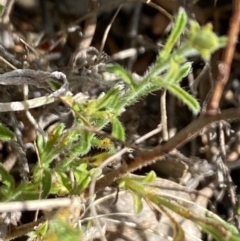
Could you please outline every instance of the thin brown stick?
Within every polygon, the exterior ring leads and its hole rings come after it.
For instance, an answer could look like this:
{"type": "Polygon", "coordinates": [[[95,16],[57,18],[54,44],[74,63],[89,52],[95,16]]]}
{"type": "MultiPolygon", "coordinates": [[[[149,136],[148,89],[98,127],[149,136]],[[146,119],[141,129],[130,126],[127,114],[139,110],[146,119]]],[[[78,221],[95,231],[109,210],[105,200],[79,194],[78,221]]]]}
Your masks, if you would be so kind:
{"type": "MultiPolygon", "coordinates": [[[[80,50],[84,48],[85,48],[89,47],[92,41],[92,39],[96,29],[97,18],[97,14],[93,14],[95,15],[92,15],[86,20],[84,30],[84,34],[83,39],[80,44],[79,49],[80,50]]],[[[88,7],[90,12],[93,10],[97,9],[98,5],[98,0],[88,0],[88,7]]]]}
{"type": "Polygon", "coordinates": [[[233,57],[239,32],[240,24],[240,0],[235,0],[234,8],[232,18],[231,18],[229,30],[228,35],[228,41],[227,45],[223,54],[222,61],[219,65],[218,75],[213,87],[213,90],[208,100],[206,110],[206,115],[212,115],[216,114],[219,110],[219,103],[225,86],[228,80],[232,62],[233,57]]]}
{"type": "Polygon", "coordinates": [[[223,112],[215,115],[203,116],[198,117],[197,119],[192,122],[187,126],[180,131],[173,137],[168,140],[164,145],[160,145],[150,150],[145,150],[141,152],[132,160],[130,160],[130,164],[124,164],[118,169],[113,171],[106,175],[97,182],[96,186],[96,190],[99,190],[103,188],[112,184],[116,180],[122,176],[130,172],[134,171],[143,167],[144,166],[149,165],[159,159],[164,155],[175,149],[180,147],[187,143],[197,136],[202,129],[206,127],[212,123],[222,120],[233,120],[240,119],[240,109],[236,108],[225,110],[223,112]]]}
{"type": "MultiPolygon", "coordinates": [[[[79,43],[79,44],[71,61],[71,64],[76,63],[77,59],[82,55],[82,51],[86,50],[91,44],[93,37],[95,33],[97,22],[97,13],[91,15],[86,19],[84,28],[83,32],[83,36],[79,43]]],[[[97,9],[98,5],[98,0],[88,0],[88,6],[89,12],[91,12],[97,9]]]]}
{"type": "Polygon", "coordinates": [[[103,39],[102,39],[100,48],[99,53],[103,52],[103,51],[107,38],[108,35],[113,23],[115,20],[118,14],[121,9],[122,5],[120,5],[116,11],[110,22],[104,32],[103,39]]]}

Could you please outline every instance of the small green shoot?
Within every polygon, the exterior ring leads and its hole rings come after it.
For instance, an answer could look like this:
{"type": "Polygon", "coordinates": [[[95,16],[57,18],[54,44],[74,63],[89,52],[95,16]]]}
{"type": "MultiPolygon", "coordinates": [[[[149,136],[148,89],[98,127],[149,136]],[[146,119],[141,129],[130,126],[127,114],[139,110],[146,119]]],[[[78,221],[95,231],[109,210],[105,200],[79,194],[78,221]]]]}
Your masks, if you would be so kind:
{"type": "Polygon", "coordinates": [[[15,135],[14,134],[11,130],[8,130],[10,129],[4,126],[4,125],[0,123],[0,140],[5,141],[9,141],[13,139],[15,135]]]}
{"type": "Polygon", "coordinates": [[[0,4],[0,16],[1,18],[3,14],[6,7],[4,5],[0,4]]]}

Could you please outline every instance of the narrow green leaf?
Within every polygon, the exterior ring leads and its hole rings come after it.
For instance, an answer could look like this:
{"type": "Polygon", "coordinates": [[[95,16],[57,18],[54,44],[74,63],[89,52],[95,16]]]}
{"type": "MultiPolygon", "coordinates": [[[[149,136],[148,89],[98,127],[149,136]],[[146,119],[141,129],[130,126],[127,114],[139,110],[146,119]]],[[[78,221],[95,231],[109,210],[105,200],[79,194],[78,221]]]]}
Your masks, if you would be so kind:
{"type": "Polygon", "coordinates": [[[19,185],[18,185],[14,192],[17,193],[17,192],[20,193],[15,199],[16,200],[22,201],[25,200],[34,200],[39,199],[39,183],[25,182],[23,182],[19,185]]]}
{"type": "Polygon", "coordinates": [[[223,233],[219,231],[217,227],[221,227],[217,225],[219,225],[216,221],[216,226],[211,225],[204,222],[195,222],[200,226],[201,226],[204,231],[210,234],[218,241],[223,241],[230,240],[229,238],[232,236],[230,236],[230,232],[229,235],[230,237],[228,237],[228,239],[226,239],[227,237],[223,235],[223,233]]]}
{"type": "Polygon", "coordinates": [[[43,167],[46,168],[47,168],[52,161],[58,156],[59,156],[66,147],[64,143],[65,142],[61,143],[61,139],[65,126],[65,125],[61,123],[48,135],[48,138],[46,144],[40,135],[38,138],[39,138],[37,142],[40,146],[38,146],[38,150],[40,161],[43,167]]]}
{"type": "Polygon", "coordinates": [[[89,175],[81,176],[80,178],[81,173],[74,172],[76,173],[74,173],[76,180],[76,187],[74,191],[74,194],[80,195],[89,185],[91,180],[91,177],[89,175]]]}
{"type": "Polygon", "coordinates": [[[237,206],[237,214],[240,215],[240,200],[238,195],[237,206]]]}
{"type": "Polygon", "coordinates": [[[38,135],[37,138],[36,142],[38,150],[39,155],[41,155],[44,151],[46,143],[44,140],[44,137],[42,135],[38,135]]]}
{"type": "Polygon", "coordinates": [[[181,66],[176,75],[176,77],[174,81],[176,83],[178,83],[190,73],[192,66],[193,65],[189,62],[185,63],[185,64],[181,66]]]}
{"type": "Polygon", "coordinates": [[[126,182],[123,178],[123,180],[120,180],[118,183],[119,188],[124,189],[126,189],[126,182]]]}
{"type": "Polygon", "coordinates": [[[232,232],[231,233],[239,234],[239,232],[237,228],[238,227],[236,227],[233,225],[227,222],[218,216],[214,213],[208,210],[206,210],[206,217],[211,218],[213,220],[218,222],[219,224],[220,222],[220,226],[223,227],[228,230],[232,232]]]}
{"type": "Polygon", "coordinates": [[[65,128],[65,125],[62,123],[61,123],[57,125],[51,133],[51,138],[48,139],[53,143],[55,143],[60,139],[58,138],[62,135],[65,128]]]}
{"type": "Polygon", "coordinates": [[[134,192],[132,191],[130,191],[133,197],[134,212],[136,213],[140,213],[142,211],[143,207],[142,198],[134,192]]]}
{"type": "Polygon", "coordinates": [[[114,144],[112,142],[109,138],[99,138],[95,136],[96,137],[93,137],[92,141],[92,145],[97,148],[102,149],[109,150],[114,148],[114,144]]]}
{"type": "MultiPolygon", "coordinates": [[[[81,110],[81,104],[71,96],[62,96],[61,99],[63,102],[73,110],[76,112],[82,111],[81,110]]],[[[87,100],[88,99],[83,97],[82,96],[83,100],[87,100]]],[[[81,100],[81,97],[80,98],[81,100]]]]}
{"type": "Polygon", "coordinates": [[[94,135],[91,133],[87,131],[83,130],[82,132],[80,141],[74,144],[71,148],[71,150],[72,152],[82,156],[83,155],[85,154],[90,150],[91,146],[92,139],[94,135]]]}
{"type": "Polygon", "coordinates": [[[167,83],[174,83],[176,78],[177,78],[178,73],[180,68],[180,64],[175,61],[173,60],[175,59],[172,59],[168,62],[170,62],[170,66],[168,71],[164,77],[163,76],[163,81],[167,83]]]}
{"type": "MultiPolygon", "coordinates": [[[[49,223],[49,228],[47,233],[45,237],[45,240],[49,240],[66,241],[77,241],[82,240],[81,237],[81,233],[80,229],[75,229],[72,227],[67,223],[61,220],[55,219],[49,223]]],[[[65,218],[66,219],[69,217],[64,217],[61,219],[65,218]]]]}
{"type": "Polygon", "coordinates": [[[10,189],[12,189],[12,191],[15,187],[15,181],[13,177],[6,171],[2,164],[0,164],[0,179],[2,180],[0,180],[4,185],[10,189]]]}
{"type": "MultiPolygon", "coordinates": [[[[72,185],[71,180],[70,180],[68,175],[66,173],[62,172],[55,172],[54,175],[56,175],[58,183],[57,185],[59,186],[59,190],[56,192],[60,191],[60,186],[64,187],[62,186],[64,186],[69,193],[72,188],[72,185]]],[[[63,187],[61,191],[63,191],[64,188],[63,187]]],[[[52,187],[54,185],[53,183],[52,187]]]]}
{"type": "Polygon", "coordinates": [[[53,131],[48,135],[47,141],[46,143],[44,139],[40,134],[37,139],[38,148],[41,160],[49,159],[50,153],[55,152],[53,151],[57,149],[53,146],[57,144],[59,148],[58,142],[64,130],[65,126],[62,122],[61,124],[57,125],[53,131]],[[46,157],[47,155],[47,159],[46,157]]]}
{"type": "Polygon", "coordinates": [[[5,9],[5,6],[1,4],[0,5],[0,17],[1,17],[5,9]]]}
{"type": "Polygon", "coordinates": [[[70,194],[70,191],[72,191],[72,187],[71,182],[68,189],[67,185],[68,185],[70,181],[69,176],[67,180],[66,178],[66,182],[65,182],[61,180],[57,177],[58,179],[57,180],[55,179],[52,183],[51,189],[50,192],[52,194],[57,194],[58,196],[62,196],[70,194]]]}
{"type": "Polygon", "coordinates": [[[191,70],[191,64],[190,62],[184,63],[186,64],[181,65],[174,59],[173,58],[170,62],[170,66],[169,70],[163,78],[162,76],[162,79],[158,76],[153,79],[157,78],[156,79],[159,83],[163,82],[167,84],[173,83],[177,83],[181,81],[182,79],[188,75],[191,70]]]}
{"type": "Polygon", "coordinates": [[[168,85],[166,86],[167,90],[173,94],[189,107],[194,113],[198,113],[200,110],[200,106],[197,100],[191,95],[179,86],[180,85],[175,84],[173,85],[168,85]]]}
{"type": "Polygon", "coordinates": [[[51,88],[52,91],[54,91],[58,90],[61,86],[62,85],[58,82],[60,81],[58,81],[51,79],[48,81],[46,82],[48,83],[50,88],[51,88]]]}
{"type": "Polygon", "coordinates": [[[74,194],[81,194],[88,186],[91,180],[91,176],[90,171],[87,170],[87,166],[88,167],[86,163],[84,163],[82,164],[74,170],[75,184],[75,190],[74,194]]]}
{"type": "Polygon", "coordinates": [[[232,236],[228,238],[228,241],[239,241],[240,239],[240,235],[238,234],[233,234],[232,236]]]}
{"type": "Polygon", "coordinates": [[[154,171],[150,171],[146,176],[145,178],[144,176],[144,182],[151,183],[155,181],[156,177],[156,173],[154,171]]]}
{"type": "Polygon", "coordinates": [[[51,189],[52,182],[52,178],[50,170],[46,169],[44,169],[43,172],[41,186],[41,198],[44,199],[42,198],[47,198],[48,195],[51,189]]]}
{"type": "Polygon", "coordinates": [[[144,191],[140,193],[142,194],[141,195],[148,199],[152,202],[158,205],[160,205],[166,207],[176,213],[192,221],[202,227],[202,229],[212,235],[216,240],[217,241],[226,241],[226,240],[230,241],[235,241],[240,240],[240,235],[239,233],[235,233],[235,230],[230,229],[229,230],[227,226],[223,224],[223,222],[216,221],[211,218],[205,217],[191,211],[187,208],[179,204],[177,204],[159,195],[154,194],[145,187],[144,191]]]}
{"type": "Polygon", "coordinates": [[[90,171],[88,169],[87,171],[88,165],[86,163],[82,163],[81,165],[74,170],[74,175],[76,184],[77,194],[79,194],[88,187],[89,183],[90,183],[91,179],[90,171]]]}
{"type": "Polygon", "coordinates": [[[14,200],[22,201],[31,200],[35,200],[39,199],[39,191],[21,191],[21,194],[14,200]]]}
{"type": "Polygon", "coordinates": [[[118,119],[119,118],[114,118],[111,120],[112,126],[112,136],[116,137],[117,138],[122,141],[125,141],[125,132],[124,128],[122,124],[118,119]]]}
{"type": "Polygon", "coordinates": [[[1,123],[0,124],[0,140],[5,141],[9,141],[13,139],[14,137],[14,133],[8,128],[1,123]]]}
{"type": "Polygon", "coordinates": [[[116,76],[120,78],[131,87],[134,89],[134,88],[136,84],[134,80],[133,79],[132,74],[121,66],[117,64],[110,64],[105,67],[107,71],[108,71],[115,74],[116,76]]]}
{"type": "Polygon", "coordinates": [[[185,239],[185,233],[181,226],[180,227],[179,223],[174,220],[174,225],[173,223],[174,229],[174,234],[173,241],[184,241],[185,239]]]}
{"type": "MultiPolygon", "coordinates": [[[[119,94],[122,87],[120,85],[116,85],[108,91],[105,95],[101,96],[95,102],[95,106],[94,111],[97,111],[103,108],[112,107],[112,102],[115,102],[116,99],[119,99],[119,94]]],[[[93,112],[92,110],[91,112],[93,112]]]]}
{"type": "Polygon", "coordinates": [[[187,15],[184,9],[185,8],[180,7],[179,10],[175,23],[175,24],[167,41],[165,45],[163,50],[161,51],[160,55],[157,60],[157,62],[164,62],[169,56],[174,46],[178,40],[184,29],[186,25],[187,21],[187,15]]]}
{"type": "MultiPolygon", "coordinates": [[[[38,236],[42,237],[47,233],[48,227],[49,226],[47,221],[45,222],[44,222],[39,226],[38,227],[36,231],[32,231],[31,234],[33,235],[35,234],[37,238],[38,236]]],[[[29,233],[28,236],[30,236],[29,233]]]]}

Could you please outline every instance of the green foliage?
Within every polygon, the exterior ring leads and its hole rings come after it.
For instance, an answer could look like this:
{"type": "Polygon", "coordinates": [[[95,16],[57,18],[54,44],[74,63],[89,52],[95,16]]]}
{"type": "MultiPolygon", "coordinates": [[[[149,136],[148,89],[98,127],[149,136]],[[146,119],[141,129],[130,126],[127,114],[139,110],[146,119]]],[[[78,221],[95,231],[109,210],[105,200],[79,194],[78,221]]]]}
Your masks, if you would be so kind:
{"type": "Polygon", "coordinates": [[[5,141],[9,141],[13,139],[15,135],[14,134],[14,133],[2,124],[0,122],[0,140],[5,141]]]}
{"type": "Polygon", "coordinates": [[[129,192],[132,194],[134,203],[134,209],[135,213],[138,213],[142,211],[143,207],[142,199],[140,195],[139,195],[134,192],[130,192],[132,191],[129,192]]]}
{"type": "Polygon", "coordinates": [[[163,49],[159,55],[157,59],[156,64],[159,65],[163,64],[167,61],[168,61],[173,48],[175,44],[176,44],[184,30],[187,23],[187,16],[184,9],[182,8],[180,8],[175,22],[174,24],[174,28],[173,28],[169,37],[163,49]]]}
{"type": "Polygon", "coordinates": [[[52,220],[49,225],[49,229],[45,237],[45,240],[48,241],[56,240],[57,241],[79,241],[81,236],[81,234],[80,230],[76,229],[75,229],[65,222],[61,220],[52,220]]]}
{"type": "Polygon", "coordinates": [[[47,197],[51,189],[52,181],[52,177],[51,173],[49,169],[43,169],[42,172],[41,184],[40,188],[41,186],[41,192],[40,199],[43,199],[47,197]]]}
{"type": "Polygon", "coordinates": [[[240,200],[238,195],[237,208],[237,214],[240,215],[240,200]]]}
{"type": "MultiPolygon", "coordinates": [[[[207,214],[206,216],[200,215],[177,203],[163,197],[159,193],[158,189],[148,186],[145,178],[127,176],[118,181],[120,187],[130,191],[133,197],[135,211],[137,212],[141,211],[142,205],[141,199],[145,199],[146,201],[151,202],[161,207],[165,207],[182,216],[185,218],[190,220],[197,224],[206,232],[210,234],[218,241],[234,241],[240,239],[240,234],[236,227],[217,217],[209,211],[206,210],[207,214]]],[[[173,240],[184,240],[184,233],[178,228],[179,232],[175,232],[175,236],[173,240]]],[[[172,223],[173,227],[177,224],[171,217],[170,220],[172,223]]]]}
{"type": "Polygon", "coordinates": [[[119,187],[123,188],[124,189],[128,189],[132,195],[133,197],[134,209],[136,213],[142,212],[141,211],[143,207],[141,191],[142,192],[144,191],[142,185],[144,184],[148,184],[153,183],[156,178],[156,175],[154,171],[152,171],[149,173],[144,177],[135,176],[130,179],[128,177],[126,178],[122,178],[119,182],[119,187]],[[139,193],[135,191],[134,190],[135,187],[137,189],[142,189],[139,193]],[[131,190],[129,187],[129,185],[133,187],[131,190]]]}
{"type": "MultiPolygon", "coordinates": [[[[126,107],[133,104],[140,99],[156,90],[165,89],[175,96],[190,108],[194,113],[199,113],[200,105],[194,97],[181,87],[180,83],[191,71],[191,63],[187,61],[188,57],[200,54],[204,60],[208,61],[212,53],[226,44],[226,38],[217,36],[211,29],[210,25],[200,27],[195,21],[190,21],[190,30],[186,29],[188,19],[184,9],[180,8],[174,25],[165,45],[157,57],[155,62],[142,77],[137,78],[131,72],[116,64],[110,64],[105,67],[106,71],[112,73],[122,80],[123,84],[118,83],[106,93],[102,93],[98,98],[80,102],[72,96],[64,96],[59,98],[74,112],[74,125],[68,129],[61,123],[51,132],[44,136],[38,135],[36,142],[36,146],[38,157],[38,162],[33,169],[31,180],[25,181],[16,186],[14,178],[0,164],[0,174],[1,182],[0,201],[41,199],[46,198],[51,194],[60,196],[67,195],[81,195],[88,187],[96,170],[94,166],[98,166],[117,150],[116,144],[111,139],[118,139],[120,143],[126,141],[126,136],[124,127],[118,117],[124,112],[126,107]],[[107,138],[98,135],[99,131],[111,123],[112,130],[111,134],[113,138],[107,138]],[[101,152],[93,156],[89,154],[93,147],[101,152]],[[181,43],[179,47],[175,47],[181,38],[181,43]],[[186,31],[188,33],[181,37],[186,31]]],[[[228,232],[229,236],[228,240],[235,240],[240,237],[236,230],[229,228],[229,224],[221,220],[212,217],[198,217],[194,214],[188,216],[188,210],[181,206],[154,194],[146,187],[155,180],[156,176],[154,172],[150,172],[146,177],[124,177],[119,182],[119,187],[130,191],[134,200],[134,208],[136,212],[141,212],[143,205],[143,198],[160,206],[164,206],[181,215],[192,220],[220,241],[225,237],[217,227],[221,224],[228,232]]],[[[79,240],[81,232],[57,217],[48,224],[43,224],[30,236],[43,237],[47,240],[79,240]]],[[[14,138],[14,134],[7,128],[0,124],[0,140],[9,141],[14,138]]],[[[183,230],[175,223],[175,240],[183,240],[183,230]]],[[[52,82],[52,88],[58,87],[52,82]]]]}
{"type": "Polygon", "coordinates": [[[5,9],[5,6],[1,4],[0,5],[0,17],[1,17],[5,9]]]}
{"type": "Polygon", "coordinates": [[[42,240],[51,241],[63,241],[67,240],[72,241],[79,241],[82,235],[80,230],[78,229],[73,228],[73,226],[68,221],[66,218],[69,214],[66,208],[60,211],[62,212],[58,212],[55,216],[53,220],[42,223],[37,229],[38,230],[29,233],[28,236],[31,238],[42,240]]]}
{"type": "Polygon", "coordinates": [[[48,222],[45,222],[39,226],[36,230],[29,233],[28,234],[29,237],[33,239],[37,239],[37,238],[41,240],[42,239],[45,237],[48,229],[48,222]]]}
{"type": "Polygon", "coordinates": [[[12,196],[15,188],[15,182],[12,176],[6,171],[2,165],[0,165],[0,170],[1,186],[0,193],[2,201],[4,201],[8,199],[8,197],[12,196]]]}
{"type": "Polygon", "coordinates": [[[0,199],[3,203],[4,202],[12,200],[26,200],[37,199],[39,196],[39,192],[36,185],[28,183],[28,182],[23,183],[18,186],[16,186],[15,181],[12,175],[9,174],[1,164],[0,167],[0,180],[1,178],[0,199]]]}
{"type": "Polygon", "coordinates": [[[121,123],[118,119],[119,118],[114,117],[109,121],[111,121],[112,127],[112,136],[122,141],[125,141],[125,133],[124,128],[121,123]]]}
{"type": "Polygon", "coordinates": [[[200,27],[196,21],[190,21],[190,29],[187,37],[186,36],[178,49],[173,49],[185,29],[187,22],[187,16],[184,10],[180,8],[179,13],[176,19],[175,24],[169,37],[164,47],[157,57],[156,61],[149,69],[140,81],[136,81],[131,73],[118,65],[111,65],[106,67],[107,70],[113,73],[118,77],[122,78],[125,83],[129,86],[124,95],[121,96],[117,108],[120,110],[128,105],[130,105],[144,96],[156,90],[164,88],[180,99],[184,103],[195,113],[199,113],[200,106],[195,98],[185,91],[180,85],[181,80],[189,74],[191,70],[191,63],[187,61],[187,57],[200,54],[204,60],[208,60],[213,52],[222,47],[226,44],[226,37],[219,37],[211,31],[211,25],[200,27]]]}
{"type": "Polygon", "coordinates": [[[81,194],[88,186],[91,180],[91,177],[94,173],[95,169],[88,170],[88,166],[86,163],[82,163],[71,169],[72,172],[74,177],[74,183],[72,183],[68,176],[66,172],[64,173],[62,169],[55,168],[55,172],[51,175],[54,177],[54,182],[52,186],[51,193],[53,194],[57,194],[61,196],[66,194],[77,195],[81,194]]]}

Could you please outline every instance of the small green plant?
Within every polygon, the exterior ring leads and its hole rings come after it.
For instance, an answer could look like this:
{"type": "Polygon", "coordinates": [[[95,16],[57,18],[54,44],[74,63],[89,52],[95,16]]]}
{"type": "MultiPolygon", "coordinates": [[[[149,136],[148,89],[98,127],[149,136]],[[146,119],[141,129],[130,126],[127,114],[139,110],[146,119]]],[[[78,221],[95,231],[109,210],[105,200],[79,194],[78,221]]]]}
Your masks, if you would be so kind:
{"type": "MultiPolygon", "coordinates": [[[[217,36],[212,30],[210,25],[201,27],[194,21],[189,21],[189,28],[186,28],[188,19],[184,9],[180,8],[173,28],[165,45],[157,57],[155,62],[140,79],[136,79],[134,75],[120,65],[114,64],[106,65],[105,70],[112,73],[124,82],[117,84],[106,93],[101,94],[98,98],[79,102],[72,96],[66,96],[60,97],[63,102],[71,108],[74,114],[74,125],[68,129],[61,123],[50,133],[44,137],[39,135],[36,141],[36,146],[38,158],[38,162],[33,170],[31,179],[16,186],[14,178],[0,165],[0,176],[3,184],[0,197],[0,201],[42,199],[47,198],[50,194],[59,196],[68,195],[80,195],[88,188],[95,171],[95,166],[100,164],[117,151],[114,141],[107,138],[101,138],[96,133],[108,125],[112,125],[112,137],[121,143],[126,140],[124,127],[118,117],[124,112],[126,107],[133,104],[145,96],[159,89],[166,89],[189,107],[192,112],[197,113],[201,110],[197,99],[180,86],[181,80],[191,72],[191,64],[187,58],[196,55],[201,55],[204,60],[208,61],[212,53],[226,44],[226,38],[217,36]],[[102,153],[93,157],[88,154],[93,147],[101,149],[102,153]],[[177,42],[181,40],[180,46],[176,47],[177,42]],[[73,175],[71,180],[69,176],[70,171],[73,175]],[[94,160],[91,166],[91,160],[94,160]]],[[[124,177],[119,182],[119,187],[129,190],[133,195],[136,213],[142,209],[142,198],[158,205],[162,205],[187,218],[198,224],[202,229],[211,234],[219,241],[226,240],[232,241],[240,238],[239,233],[232,226],[221,220],[217,220],[213,217],[196,217],[196,214],[189,213],[187,209],[179,205],[170,202],[146,189],[146,184],[153,182],[156,175],[151,172],[148,176],[142,178],[124,177]],[[225,231],[217,228],[220,224],[225,231]]],[[[54,233],[54,240],[59,237],[68,230],[72,235],[63,240],[79,240],[80,232],[76,232],[62,221],[57,219],[48,225],[43,225],[30,236],[34,237],[45,236],[46,239],[54,233]]],[[[0,130],[0,140],[8,141],[14,138],[13,133],[1,125],[0,130]]],[[[182,230],[181,232],[175,234],[174,240],[183,240],[182,230]]]]}
{"type": "MultiPolygon", "coordinates": [[[[129,190],[133,194],[134,206],[136,212],[140,212],[143,206],[142,201],[144,199],[153,203],[159,206],[167,207],[167,208],[199,225],[204,231],[212,235],[216,240],[221,241],[225,241],[227,240],[232,241],[236,241],[240,239],[240,235],[236,227],[219,218],[211,212],[206,210],[206,216],[200,216],[199,213],[195,213],[187,208],[179,204],[161,196],[159,189],[152,187],[149,184],[153,183],[155,177],[153,172],[151,172],[145,177],[129,177],[125,177],[118,181],[120,187],[129,190]]],[[[175,222],[171,224],[175,232],[173,239],[174,240],[184,241],[184,231],[179,224],[175,222]],[[177,224],[179,227],[173,227],[177,224]]]]}

